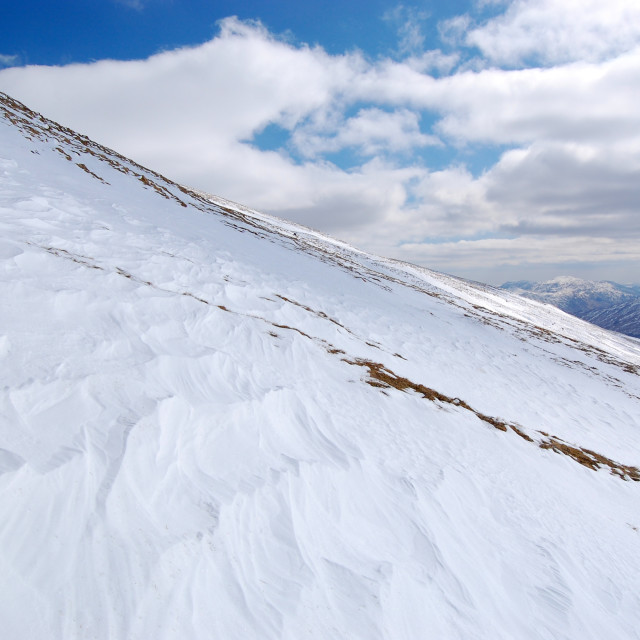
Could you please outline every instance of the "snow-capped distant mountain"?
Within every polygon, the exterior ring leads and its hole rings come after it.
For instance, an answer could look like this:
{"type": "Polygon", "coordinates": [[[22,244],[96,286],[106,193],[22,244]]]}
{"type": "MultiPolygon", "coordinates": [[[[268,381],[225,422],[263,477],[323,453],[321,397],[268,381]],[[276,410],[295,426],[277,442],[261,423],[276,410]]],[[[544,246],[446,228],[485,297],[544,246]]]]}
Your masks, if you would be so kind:
{"type": "Polygon", "coordinates": [[[0,95],[0,619],[3,639],[371,639],[478,638],[485,639],[638,638],[640,616],[640,343],[507,292],[367,254],[320,234],[176,184],[0,95]]]}
{"type": "Polygon", "coordinates": [[[603,328],[623,333],[640,339],[640,285],[624,285],[607,281],[590,281],[568,276],[561,276],[542,283],[528,281],[506,282],[501,288],[531,299],[552,304],[566,312],[593,323],[603,328]]]}

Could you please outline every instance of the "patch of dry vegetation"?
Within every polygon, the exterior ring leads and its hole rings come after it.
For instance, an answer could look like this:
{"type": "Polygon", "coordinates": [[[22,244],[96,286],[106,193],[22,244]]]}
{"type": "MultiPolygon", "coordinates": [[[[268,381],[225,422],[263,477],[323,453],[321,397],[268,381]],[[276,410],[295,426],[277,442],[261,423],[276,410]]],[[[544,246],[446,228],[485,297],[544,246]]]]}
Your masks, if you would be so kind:
{"type": "MultiPolygon", "coordinates": [[[[0,115],[16,126],[28,140],[37,139],[46,142],[52,139],[61,143],[67,148],[66,152],[60,145],[53,148],[69,161],[73,160],[70,153],[74,153],[79,157],[90,155],[107,164],[121,173],[134,175],[146,186],[153,189],[164,198],[176,201],[184,208],[188,205],[171,192],[167,186],[176,187],[174,183],[158,173],[143,167],[112,150],[90,140],[86,137],[40,115],[9,96],[0,92],[0,115]]],[[[110,184],[101,177],[91,170],[83,162],[75,162],[78,167],[96,179],[105,184],[110,184]]]]}
{"type": "Polygon", "coordinates": [[[602,467],[608,468],[612,474],[620,477],[625,480],[629,479],[640,483],[640,469],[635,467],[621,464],[591,450],[570,445],[561,439],[555,436],[549,436],[539,444],[540,448],[568,456],[580,464],[593,470],[597,470],[602,467]]]}
{"type": "Polygon", "coordinates": [[[535,443],[542,449],[565,455],[582,465],[593,470],[608,468],[612,474],[624,480],[632,480],[640,483],[640,469],[632,466],[621,464],[591,450],[571,445],[556,436],[550,436],[547,432],[537,431],[545,438],[537,441],[526,433],[521,426],[482,413],[461,399],[449,396],[396,374],[380,363],[358,358],[352,360],[343,358],[348,364],[360,366],[367,369],[370,378],[365,381],[371,386],[383,390],[393,388],[404,392],[408,390],[414,391],[429,401],[456,406],[471,412],[482,421],[503,432],[512,431],[527,442],[535,443]]]}

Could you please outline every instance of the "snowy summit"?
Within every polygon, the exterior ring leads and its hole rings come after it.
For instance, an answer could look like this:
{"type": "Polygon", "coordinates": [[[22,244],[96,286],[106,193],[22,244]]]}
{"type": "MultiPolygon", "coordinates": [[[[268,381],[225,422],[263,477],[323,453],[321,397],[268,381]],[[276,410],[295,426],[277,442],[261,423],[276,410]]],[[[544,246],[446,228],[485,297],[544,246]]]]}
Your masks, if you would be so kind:
{"type": "Polygon", "coordinates": [[[640,638],[640,343],[501,290],[367,254],[312,231],[183,187],[33,112],[0,93],[0,350],[2,383],[0,401],[0,617],[3,638],[91,639],[352,640],[640,638]]]}

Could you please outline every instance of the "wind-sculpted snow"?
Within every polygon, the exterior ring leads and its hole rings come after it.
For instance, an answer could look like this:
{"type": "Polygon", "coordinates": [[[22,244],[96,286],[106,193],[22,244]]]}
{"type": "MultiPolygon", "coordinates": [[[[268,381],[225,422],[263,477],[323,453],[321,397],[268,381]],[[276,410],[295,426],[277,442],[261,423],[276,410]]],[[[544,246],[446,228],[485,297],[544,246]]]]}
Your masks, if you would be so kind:
{"type": "Polygon", "coordinates": [[[312,231],[182,187],[0,96],[4,116],[0,121],[0,559],[2,637],[24,639],[245,639],[604,638],[640,637],[640,344],[509,293],[363,253],[312,231]]]}

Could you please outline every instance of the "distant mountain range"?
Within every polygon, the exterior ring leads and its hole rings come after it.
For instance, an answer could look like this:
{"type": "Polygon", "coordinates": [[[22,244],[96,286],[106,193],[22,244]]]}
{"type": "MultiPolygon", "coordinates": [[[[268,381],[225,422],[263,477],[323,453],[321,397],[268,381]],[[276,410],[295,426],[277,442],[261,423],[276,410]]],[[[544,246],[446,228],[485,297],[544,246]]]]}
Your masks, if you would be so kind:
{"type": "Polygon", "coordinates": [[[501,288],[530,299],[552,304],[566,312],[604,328],[626,334],[640,339],[640,285],[624,285],[608,281],[590,281],[568,276],[561,276],[545,282],[518,281],[504,283],[501,288]]]}

